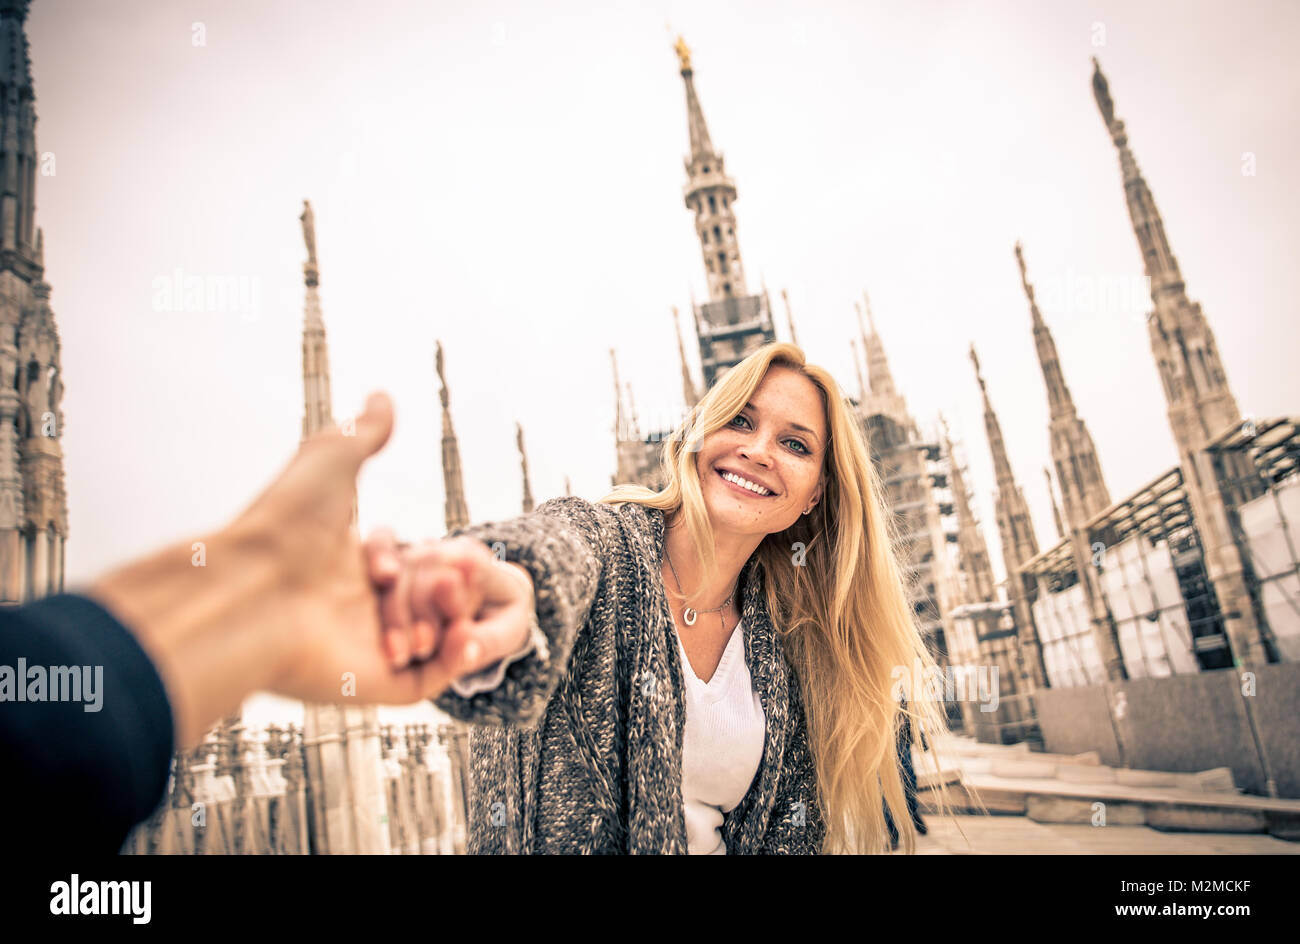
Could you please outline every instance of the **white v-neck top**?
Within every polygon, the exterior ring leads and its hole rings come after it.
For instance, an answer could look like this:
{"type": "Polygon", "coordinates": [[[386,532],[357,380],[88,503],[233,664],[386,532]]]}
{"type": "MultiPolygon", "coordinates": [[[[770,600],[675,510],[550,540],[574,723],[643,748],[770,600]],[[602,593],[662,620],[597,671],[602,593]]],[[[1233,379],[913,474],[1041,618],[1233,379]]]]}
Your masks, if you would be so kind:
{"type": "MultiPolygon", "coordinates": [[[[681,659],[686,715],[683,746],[682,785],[689,854],[727,854],[721,831],[723,815],[741,803],[761,765],[766,734],[765,717],[759,694],[754,690],[745,654],[743,620],[734,628],[717,668],[707,683],[700,680],[693,670],[679,635],[675,635],[681,659]]],[[[500,686],[508,666],[533,651],[535,640],[531,638],[521,650],[478,672],[453,682],[451,687],[464,697],[500,686]]]]}
{"type": "Polygon", "coordinates": [[[722,836],[723,814],[735,808],[743,800],[761,764],[765,739],[765,717],[760,697],[754,689],[745,656],[742,620],[734,629],[715,672],[706,684],[695,673],[678,635],[678,643],[685,686],[686,720],[683,751],[683,795],[689,854],[727,854],[722,836]]]}

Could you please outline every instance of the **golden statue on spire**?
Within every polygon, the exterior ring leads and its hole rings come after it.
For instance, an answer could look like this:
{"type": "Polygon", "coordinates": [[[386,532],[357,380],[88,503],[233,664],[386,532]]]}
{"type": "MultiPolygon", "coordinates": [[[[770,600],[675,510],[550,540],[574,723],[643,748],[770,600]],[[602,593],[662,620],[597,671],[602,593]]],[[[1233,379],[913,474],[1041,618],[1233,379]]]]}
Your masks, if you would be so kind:
{"type": "Polygon", "coordinates": [[[689,48],[686,44],[683,37],[680,34],[674,47],[679,57],[681,71],[691,71],[690,52],[689,48]]]}

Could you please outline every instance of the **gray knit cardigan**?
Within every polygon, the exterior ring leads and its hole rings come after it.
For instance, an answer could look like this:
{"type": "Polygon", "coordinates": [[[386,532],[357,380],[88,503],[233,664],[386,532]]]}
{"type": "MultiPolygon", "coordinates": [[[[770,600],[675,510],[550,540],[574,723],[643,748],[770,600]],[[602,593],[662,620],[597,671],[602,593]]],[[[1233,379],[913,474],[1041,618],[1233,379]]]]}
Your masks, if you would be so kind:
{"type": "MultiPolygon", "coordinates": [[[[633,503],[606,505],[568,496],[549,500],[522,517],[458,528],[450,536],[478,537],[505,559],[523,565],[533,577],[538,622],[549,643],[548,659],[534,652],[508,666],[501,686],[465,697],[449,689],[433,703],[452,717],[470,724],[469,854],[686,854],[687,844],[682,787],[682,755],[685,714],[683,669],[661,571],[665,531],[664,512],[633,503]]],[[[762,566],[752,557],[740,573],[745,658],[765,714],[766,734],[761,764],[741,804],[724,815],[722,834],[728,854],[819,854],[825,833],[799,685],[765,607],[762,566]]]]}

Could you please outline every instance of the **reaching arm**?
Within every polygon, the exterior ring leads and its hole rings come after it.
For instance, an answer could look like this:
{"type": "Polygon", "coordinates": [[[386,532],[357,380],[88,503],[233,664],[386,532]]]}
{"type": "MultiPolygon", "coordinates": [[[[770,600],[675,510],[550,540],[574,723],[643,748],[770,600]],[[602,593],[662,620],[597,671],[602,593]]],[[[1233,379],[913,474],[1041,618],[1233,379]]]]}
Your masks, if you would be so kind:
{"type": "Polygon", "coordinates": [[[451,682],[451,688],[456,694],[467,698],[477,693],[494,689],[500,686],[505,678],[505,673],[508,666],[535,651],[543,653],[542,658],[546,658],[545,654],[549,648],[545,637],[535,619],[533,619],[529,634],[524,644],[515,652],[498,660],[490,666],[451,682]]]}
{"type": "Polygon", "coordinates": [[[575,641],[592,608],[603,576],[607,550],[598,518],[610,510],[572,495],[543,501],[532,513],[505,521],[484,523],[457,529],[449,537],[468,536],[482,541],[498,558],[521,567],[532,580],[538,634],[533,637],[537,645],[506,666],[501,684],[466,696],[453,687],[433,700],[436,706],[459,721],[482,724],[511,724],[530,729],[538,724],[569,665],[575,641]]]}
{"type": "Polygon", "coordinates": [[[0,609],[0,764],[0,816],[7,846],[17,850],[41,848],[116,853],[132,825],[147,816],[164,797],[174,742],[173,715],[161,675],[135,635],[98,602],[81,594],[61,593],[24,606],[0,609]]]}

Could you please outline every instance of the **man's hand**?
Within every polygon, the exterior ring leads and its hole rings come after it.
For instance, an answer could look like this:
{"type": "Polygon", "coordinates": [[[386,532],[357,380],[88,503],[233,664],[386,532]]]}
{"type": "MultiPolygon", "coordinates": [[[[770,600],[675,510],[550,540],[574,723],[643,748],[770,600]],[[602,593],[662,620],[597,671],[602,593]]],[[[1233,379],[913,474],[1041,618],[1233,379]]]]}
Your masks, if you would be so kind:
{"type": "Polygon", "coordinates": [[[368,576],[366,558],[353,521],[356,477],[363,462],[386,444],[392,430],[392,405],[386,395],[371,395],[366,412],[347,427],[327,430],[307,440],[285,470],[229,529],[251,546],[262,546],[278,567],[284,656],[273,690],[309,701],[405,704],[438,696],[455,676],[439,664],[394,667],[383,648],[377,589],[368,576]]]}
{"type": "Polygon", "coordinates": [[[94,583],[87,591],[129,626],[160,671],[171,703],[178,747],[195,745],[213,723],[234,711],[253,691],[271,691],[308,701],[365,704],[408,704],[440,695],[460,671],[435,662],[394,668],[383,647],[379,610],[380,603],[354,523],[355,483],[362,464],[386,444],[393,425],[392,404],[385,394],[373,394],[362,417],[312,436],[262,494],[230,525],[195,542],[185,540],[115,570],[94,583]]]}
{"type": "Polygon", "coordinates": [[[478,671],[519,650],[527,640],[535,605],[531,575],[519,564],[498,560],[481,541],[465,536],[426,543],[400,551],[391,532],[385,529],[374,532],[365,544],[369,577],[380,592],[385,644],[392,665],[398,669],[410,664],[450,681],[478,671]]]}

